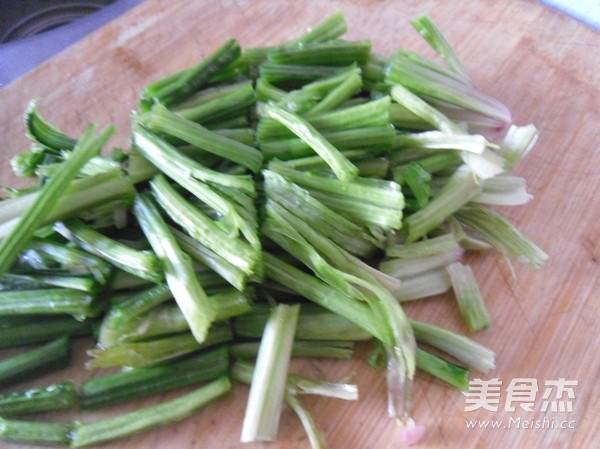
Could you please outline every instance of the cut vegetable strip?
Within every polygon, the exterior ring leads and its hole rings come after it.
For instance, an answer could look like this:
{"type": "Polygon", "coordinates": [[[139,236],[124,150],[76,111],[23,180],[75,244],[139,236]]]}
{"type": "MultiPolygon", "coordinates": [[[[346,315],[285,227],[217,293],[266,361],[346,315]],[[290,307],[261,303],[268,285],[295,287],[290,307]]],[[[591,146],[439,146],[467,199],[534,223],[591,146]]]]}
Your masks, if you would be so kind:
{"type": "Polygon", "coordinates": [[[127,246],[102,234],[77,219],[55,224],[54,229],[66,238],[77,244],[86,251],[101,258],[108,261],[119,268],[136,276],[155,282],[161,282],[164,276],[157,257],[152,253],[148,251],[140,251],[127,246]]]}
{"type": "Polygon", "coordinates": [[[488,372],[495,367],[495,355],[492,350],[484,346],[465,336],[457,334],[448,330],[432,324],[416,320],[410,320],[416,336],[420,342],[426,343],[444,351],[467,365],[484,373],[488,372]]]}
{"type": "Polygon", "coordinates": [[[531,124],[524,126],[520,126],[511,125],[508,129],[501,143],[499,152],[504,158],[506,162],[505,165],[507,169],[511,168],[529,153],[537,141],[538,137],[538,131],[533,124],[531,124]]]}
{"type": "Polygon", "coordinates": [[[71,441],[71,433],[74,426],[70,423],[57,423],[34,421],[12,420],[5,419],[0,417],[0,439],[20,443],[50,445],[69,445],[71,441]]]}
{"type": "Polygon", "coordinates": [[[348,160],[311,125],[300,117],[277,106],[269,104],[264,107],[264,116],[273,118],[286,127],[300,138],[312,148],[320,156],[325,160],[340,181],[345,182],[349,181],[358,175],[358,169],[348,160]]]}
{"type": "Polygon", "coordinates": [[[190,237],[184,233],[176,229],[172,228],[171,230],[182,249],[196,261],[209,267],[222,277],[233,286],[243,292],[246,283],[247,277],[245,273],[236,265],[230,263],[221,256],[198,241],[190,237]]]}
{"type": "Polygon", "coordinates": [[[44,119],[39,112],[37,106],[39,99],[33,99],[29,104],[24,115],[24,119],[27,129],[28,137],[42,145],[54,151],[72,150],[77,143],[77,140],[65,135],[55,127],[44,119]]]}
{"type": "Polygon", "coordinates": [[[464,367],[454,364],[421,349],[418,349],[416,353],[416,359],[418,368],[440,379],[461,390],[466,391],[469,389],[469,371],[464,367]]]}
{"type": "Polygon", "coordinates": [[[442,113],[430,105],[406,88],[399,84],[394,84],[390,91],[391,98],[411,112],[442,132],[455,133],[462,133],[462,129],[442,113]]]}
{"type": "Polygon", "coordinates": [[[279,304],[273,311],[269,318],[262,338],[255,369],[253,375],[240,440],[244,442],[261,441],[271,441],[276,438],[283,401],[285,393],[288,368],[298,315],[300,308],[297,304],[292,306],[279,304]]]}
{"type": "Polygon", "coordinates": [[[345,71],[347,67],[332,66],[324,65],[306,65],[284,64],[278,64],[270,61],[266,61],[259,66],[259,75],[268,82],[278,85],[300,86],[306,83],[340,74],[345,71]]]}
{"type": "Polygon", "coordinates": [[[482,189],[480,181],[468,166],[464,165],[456,170],[448,182],[431,200],[426,206],[415,213],[407,217],[404,224],[408,232],[407,242],[413,242],[439,226],[446,219],[479,193],[482,189]]]}
{"type": "Polygon", "coordinates": [[[474,332],[483,329],[491,324],[491,318],[485,304],[484,299],[471,268],[456,261],[455,263],[449,264],[446,268],[450,276],[450,278],[460,310],[466,322],[469,329],[474,332]]]}
{"type": "MultiPolygon", "coordinates": [[[[135,192],[132,182],[118,170],[91,177],[87,177],[73,181],[64,194],[64,199],[53,209],[48,211],[43,219],[38,225],[41,226],[105,204],[111,201],[132,199],[135,192]]],[[[10,232],[14,232],[19,225],[21,218],[32,204],[39,199],[41,190],[23,196],[0,202],[0,214],[2,218],[0,226],[0,238],[6,237],[10,232]]]]}
{"type": "Polygon", "coordinates": [[[444,293],[451,289],[451,285],[448,273],[444,268],[438,268],[413,276],[402,279],[399,287],[391,292],[397,300],[401,302],[410,301],[428,297],[444,293]]]}
{"type": "Polygon", "coordinates": [[[76,423],[72,432],[72,447],[84,447],[115,439],[133,435],[163,424],[182,420],[191,416],[200,409],[216,399],[230,391],[232,387],[231,383],[227,377],[222,377],[178,398],[108,419],[91,423],[76,423]]]}
{"type": "MultiPolygon", "coordinates": [[[[346,33],[347,29],[344,15],[340,11],[336,11],[317,25],[311,28],[301,37],[290,41],[280,46],[292,46],[311,43],[324,42],[335,39],[346,33]]],[[[265,60],[269,52],[280,47],[265,47],[245,49],[244,53],[248,58],[251,66],[258,65],[265,60]]]]}
{"type": "Polygon", "coordinates": [[[238,163],[248,168],[254,172],[258,172],[262,164],[262,155],[260,151],[252,147],[230,139],[216,132],[209,130],[198,124],[184,118],[170,111],[162,105],[155,105],[152,109],[150,115],[144,115],[140,116],[140,121],[152,130],[156,132],[164,132],[172,136],[177,137],[204,150],[238,163]]]}
{"type": "Polygon", "coordinates": [[[139,126],[135,130],[134,139],[138,149],[144,156],[158,168],[172,178],[191,177],[200,181],[207,182],[238,188],[253,193],[254,187],[251,177],[245,176],[228,175],[224,173],[220,173],[205,167],[179,152],[177,149],[155,135],[150,133],[139,126]]]}
{"type": "Polygon", "coordinates": [[[134,212],[148,240],[163,266],[166,281],[174,297],[187,320],[191,330],[198,342],[203,342],[210,327],[215,317],[215,312],[196,276],[189,256],[182,252],[174,237],[155,206],[147,195],[138,195],[134,204],[134,212]]]}
{"type": "Polygon", "coordinates": [[[548,258],[547,254],[521,232],[511,223],[498,213],[482,206],[473,204],[460,210],[456,215],[459,220],[469,227],[480,233],[500,251],[512,257],[516,258],[523,263],[535,269],[540,269],[548,258]]]}
{"type": "MultiPolygon", "coordinates": [[[[142,341],[161,336],[183,332],[189,330],[189,326],[181,311],[176,304],[168,303],[154,308],[138,318],[126,329],[120,329],[118,340],[122,342],[142,341]]],[[[222,321],[236,316],[245,314],[252,310],[252,306],[249,301],[245,293],[242,293],[234,289],[229,289],[213,294],[208,297],[215,310],[215,321],[222,321]]]]}
{"type": "Polygon", "coordinates": [[[455,106],[472,110],[507,124],[511,122],[510,111],[501,103],[467,84],[442,74],[438,71],[417,62],[408,56],[407,52],[399,50],[392,56],[387,78],[388,82],[402,85],[419,95],[434,98],[455,106]]]}
{"type": "Polygon", "coordinates": [[[531,200],[533,196],[527,192],[526,183],[525,178],[508,175],[499,175],[489,179],[484,182],[482,191],[472,200],[479,203],[499,205],[521,205],[525,204],[531,200]]]}
{"type": "Polygon", "coordinates": [[[137,367],[151,366],[221,343],[231,340],[232,336],[231,327],[223,323],[216,323],[211,329],[200,344],[192,333],[186,332],[153,339],[149,341],[123,343],[104,350],[100,349],[89,350],[88,354],[95,358],[87,363],[89,368],[98,368],[118,366],[137,367]]]}
{"type": "Polygon", "coordinates": [[[361,89],[363,84],[362,79],[359,73],[354,71],[351,71],[340,84],[329,91],[316,105],[311,108],[308,112],[314,114],[332,110],[339,106],[349,99],[361,89]]]}
{"type": "Polygon", "coordinates": [[[396,144],[400,147],[417,147],[429,149],[449,149],[469,151],[480,155],[490,143],[481,135],[457,134],[444,133],[439,131],[426,131],[415,134],[401,134],[396,137],[396,144]]]}
{"type": "Polygon", "coordinates": [[[370,41],[348,41],[332,40],[323,42],[302,44],[293,46],[289,45],[280,47],[273,50],[268,54],[268,59],[279,64],[294,64],[317,65],[326,64],[330,66],[345,66],[356,62],[362,65],[366,62],[371,49],[371,45],[370,41]]]}
{"type": "Polygon", "coordinates": [[[456,53],[441,31],[428,14],[423,14],[411,20],[411,24],[444,61],[449,68],[464,78],[465,82],[469,82],[469,77],[467,72],[456,53]]]}
{"type": "Polygon", "coordinates": [[[15,392],[4,394],[0,394],[0,413],[3,416],[14,416],[58,410],[67,409],[78,405],[78,396],[73,382],[68,381],[59,384],[49,385],[44,387],[15,392]]]}
{"type": "Polygon", "coordinates": [[[99,346],[103,348],[107,348],[115,345],[121,338],[123,334],[125,334],[133,328],[144,314],[160,304],[173,298],[173,296],[167,284],[158,284],[145,290],[136,292],[131,294],[115,305],[105,314],[99,330],[98,339],[99,346]]]}
{"type": "Polygon", "coordinates": [[[256,251],[245,242],[238,239],[233,239],[221,229],[208,217],[188,202],[167,182],[165,178],[159,175],[151,183],[152,191],[160,205],[174,221],[184,228],[186,232],[208,248],[218,254],[231,264],[238,267],[246,274],[252,274],[258,257],[256,251]]]}
{"type": "Polygon", "coordinates": [[[0,278],[0,284],[3,290],[8,289],[12,287],[19,290],[30,289],[38,289],[52,287],[59,287],[83,291],[89,293],[94,293],[97,287],[95,282],[91,277],[83,276],[75,276],[69,275],[65,276],[49,274],[33,274],[29,275],[8,273],[0,278]]]}
{"type": "Polygon", "coordinates": [[[407,259],[390,259],[382,261],[378,267],[381,271],[389,275],[400,279],[421,274],[430,270],[441,268],[458,261],[462,255],[463,251],[459,250],[454,250],[438,255],[421,258],[407,259]]]}
{"type": "Polygon", "coordinates": [[[25,315],[23,322],[16,320],[16,314],[9,317],[12,324],[0,326],[0,348],[6,348],[38,343],[44,343],[65,336],[69,337],[80,336],[91,336],[95,322],[91,320],[80,321],[70,316],[31,316],[25,315]]]}
{"type": "Polygon", "coordinates": [[[183,105],[173,108],[174,112],[189,120],[200,123],[206,126],[223,128],[232,127],[232,122],[241,121],[237,126],[247,126],[247,120],[245,116],[248,109],[256,103],[256,95],[251,83],[245,82],[238,85],[236,89],[224,93],[216,98],[208,99],[197,104],[183,105]]]}
{"type": "Polygon", "coordinates": [[[168,105],[172,104],[188,96],[198,90],[210,80],[215,75],[225,68],[229,64],[240,56],[241,52],[238,42],[234,39],[230,39],[213,53],[195,66],[187,70],[171,82],[165,84],[164,80],[160,80],[147,86],[143,95],[146,101],[151,103],[158,102],[168,105]]]}
{"type": "Polygon", "coordinates": [[[0,292],[0,315],[62,314],[69,314],[78,319],[82,319],[97,316],[101,311],[95,301],[95,296],[83,291],[64,288],[50,288],[44,289],[0,292]]]}
{"type": "Polygon", "coordinates": [[[38,348],[13,357],[0,362],[0,385],[7,385],[39,376],[46,373],[50,370],[59,368],[65,366],[68,362],[70,354],[69,349],[69,341],[67,337],[62,337],[38,348]]]}
{"type": "Polygon", "coordinates": [[[186,386],[215,379],[226,374],[229,367],[228,353],[226,347],[219,347],[179,360],[156,366],[135,368],[130,370],[91,379],[83,383],[81,390],[81,404],[84,409],[94,409],[131,399],[186,386]]]}
{"type": "Polygon", "coordinates": [[[435,256],[453,251],[459,251],[460,247],[454,234],[449,233],[426,239],[420,240],[416,242],[410,243],[393,244],[386,248],[386,256],[391,257],[409,260],[415,258],[423,258],[435,256]]]}
{"type": "Polygon", "coordinates": [[[108,128],[98,136],[94,136],[94,127],[89,126],[73,151],[72,155],[64,164],[60,171],[46,183],[33,203],[20,219],[17,226],[0,242],[0,276],[8,271],[20,252],[24,249],[31,239],[36,229],[48,214],[61,199],[61,195],[65,190],[64,186],[71,182],[86,162],[93,156],[99,153],[101,149],[113,132],[113,128],[108,128]]]}
{"type": "Polygon", "coordinates": [[[286,392],[284,397],[286,402],[294,411],[300,420],[309,440],[312,449],[327,449],[328,446],[321,431],[312,416],[303,405],[297,396],[286,392]]]}

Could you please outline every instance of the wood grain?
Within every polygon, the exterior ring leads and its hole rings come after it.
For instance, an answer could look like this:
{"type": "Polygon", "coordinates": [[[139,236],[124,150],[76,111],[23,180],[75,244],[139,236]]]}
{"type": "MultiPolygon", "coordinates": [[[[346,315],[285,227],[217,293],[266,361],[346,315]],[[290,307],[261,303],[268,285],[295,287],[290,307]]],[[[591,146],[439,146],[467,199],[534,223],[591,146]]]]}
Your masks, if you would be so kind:
{"type": "MultiPolygon", "coordinates": [[[[149,0],[0,91],[0,132],[2,185],[14,183],[7,163],[12,155],[27,148],[20,116],[31,97],[39,97],[42,114],[69,134],[78,135],[88,122],[116,125],[120,133],[113,143],[126,147],[129,137],[129,118],[141,87],[151,80],[187,66],[208,54],[229,37],[237,37],[243,46],[271,45],[296,36],[338,8],[345,13],[349,27],[348,39],[371,38],[376,51],[387,54],[399,45],[432,55],[407,22],[416,13],[429,12],[456,47],[478,87],[508,104],[518,124],[535,123],[542,133],[536,149],[515,171],[526,177],[535,199],[525,207],[499,209],[551,255],[546,267],[537,273],[515,262],[513,278],[509,265],[500,256],[488,255],[471,259],[489,304],[495,324],[473,337],[497,351],[497,369],[484,378],[499,377],[506,387],[513,378],[536,378],[540,384],[561,378],[578,380],[572,413],[508,411],[488,412],[464,412],[464,397],[424,375],[419,375],[414,388],[414,417],[429,428],[421,448],[600,448],[598,433],[600,389],[599,267],[600,249],[600,73],[598,65],[600,34],[534,1],[519,0],[427,1],[269,1],[265,0],[173,1],[149,0]],[[575,429],[467,429],[465,420],[544,419],[575,421],[575,429]]],[[[346,362],[304,362],[294,366],[301,371],[334,379],[352,374],[362,393],[359,402],[349,404],[327,399],[308,399],[306,403],[322,427],[333,449],[401,448],[401,432],[386,416],[384,374],[370,370],[360,358],[346,362]]],[[[183,423],[103,446],[107,448],[309,448],[309,444],[296,418],[285,410],[278,443],[241,445],[239,435],[247,390],[239,386],[230,396],[183,423]]],[[[466,333],[451,296],[433,298],[407,307],[408,314],[466,333]]],[[[156,402],[173,395],[163,395],[101,412],[60,416],[88,421],[156,402]]],[[[47,382],[68,376],[79,381],[98,374],[83,370],[85,342],[80,342],[74,364],[79,367],[42,379],[47,382]]]]}

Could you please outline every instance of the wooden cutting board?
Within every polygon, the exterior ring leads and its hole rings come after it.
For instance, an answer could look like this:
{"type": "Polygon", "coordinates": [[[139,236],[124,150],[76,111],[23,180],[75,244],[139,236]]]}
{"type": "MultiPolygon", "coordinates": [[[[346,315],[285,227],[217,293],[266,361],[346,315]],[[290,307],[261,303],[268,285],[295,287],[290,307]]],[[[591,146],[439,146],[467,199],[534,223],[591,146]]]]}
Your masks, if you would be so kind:
{"type": "MultiPolygon", "coordinates": [[[[217,2],[149,0],[0,91],[0,131],[2,184],[14,183],[8,164],[11,155],[26,148],[21,115],[31,97],[39,97],[42,114],[69,134],[78,135],[88,122],[116,125],[120,134],[112,143],[126,147],[129,136],[129,118],[141,87],[151,80],[195,63],[219,46],[228,37],[237,37],[243,46],[274,44],[299,35],[338,8],[345,13],[349,28],[347,39],[372,39],[374,50],[387,55],[399,45],[431,56],[431,52],[407,22],[420,12],[429,12],[455,46],[478,87],[509,105],[517,124],[535,123],[542,133],[536,149],[516,168],[516,173],[527,177],[534,200],[525,206],[500,210],[551,255],[542,271],[534,271],[514,262],[514,277],[504,258],[490,253],[471,260],[494,319],[492,327],[472,337],[497,351],[497,368],[488,375],[473,372],[473,377],[503,381],[498,412],[480,410],[465,412],[465,396],[420,373],[414,385],[414,418],[429,428],[420,448],[600,448],[599,419],[600,332],[598,307],[600,237],[600,35],[584,25],[534,1],[516,0],[430,1],[279,1],[221,0],[217,2]],[[571,412],[540,412],[545,381],[577,380],[571,412]],[[536,379],[539,387],[534,412],[504,410],[510,382],[517,378],[536,379]],[[466,420],[502,420],[500,428],[468,429],[466,420]],[[523,428],[523,421],[539,422],[538,428],[523,428]]],[[[333,449],[401,448],[401,431],[387,418],[384,373],[373,371],[359,358],[344,362],[303,361],[294,367],[301,372],[335,380],[353,374],[362,396],[354,403],[310,397],[306,401],[333,449]]],[[[239,437],[247,390],[238,386],[231,395],[187,421],[111,444],[106,448],[309,448],[309,444],[298,421],[288,409],[283,414],[278,443],[241,445],[239,437]]],[[[466,333],[451,296],[441,296],[407,306],[408,314],[466,333]]],[[[79,342],[72,370],[41,379],[48,382],[70,377],[79,381],[98,374],[83,370],[87,342],[79,342]]],[[[155,403],[174,395],[163,395],[101,412],[64,416],[88,421],[155,403]]]]}

